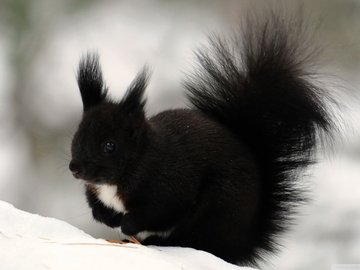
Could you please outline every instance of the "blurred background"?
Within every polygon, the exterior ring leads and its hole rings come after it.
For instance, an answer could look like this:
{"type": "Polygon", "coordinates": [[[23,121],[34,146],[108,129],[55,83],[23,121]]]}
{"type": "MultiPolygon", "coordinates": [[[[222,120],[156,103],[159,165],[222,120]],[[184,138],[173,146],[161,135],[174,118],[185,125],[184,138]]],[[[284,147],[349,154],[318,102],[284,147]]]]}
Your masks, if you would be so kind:
{"type": "MultiPolygon", "coordinates": [[[[85,51],[94,50],[100,52],[103,71],[112,96],[120,98],[139,69],[146,63],[152,67],[153,74],[148,91],[147,113],[151,115],[164,109],[185,106],[181,81],[186,73],[193,69],[193,50],[205,42],[206,33],[216,31],[225,32],[248,7],[250,1],[228,0],[160,0],[106,1],[64,0],[60,1],[34,0],[0,0],[0,199],[11,203],[23,210],[64,220],[97,237],[118,238],[117,232],[93,221],[90,210],[86,204],[81,183],[73,178],[67,169],[70,158],[70,141],[81,117],[82,106],[75,79],[78,60],[85,51]]],[[[320,156],[320,164],[308,171],[304,180],[311,188],[312,201],[302,209],[293,229],[282,238],[283,247],[277,257],[271,257],[266,268],[282,270],[329,269],[333,263],[360,263],[360,68],[360,0],[311,0],[305,1],[286,1],[287,6],[303,5],[315,19],[320,19],[321,23],[316,36],[325,47],[321,60],[322,71],[335,76],[328,76],[331,86],[343,101],[340,106],[345,124],[341,124],[345,140],[335,151],[320,156]]]]}

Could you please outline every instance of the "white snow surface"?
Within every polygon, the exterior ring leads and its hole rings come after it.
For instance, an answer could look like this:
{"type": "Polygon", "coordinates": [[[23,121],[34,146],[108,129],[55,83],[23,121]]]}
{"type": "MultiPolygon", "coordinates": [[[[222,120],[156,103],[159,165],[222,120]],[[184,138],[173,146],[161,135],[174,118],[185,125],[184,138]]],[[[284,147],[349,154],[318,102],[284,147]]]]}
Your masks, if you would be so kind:
{"type": "Polygon", "coordinates": [[[213,269],[236,270],[252,270],[250,268],[233,265],[226,262],[209,253],[188,248],[170,247],[147,247],[135,244],[116,244],[110,243],[103,239],[96,239],[63,221],[28,213],[17,209],[6,202],[0,201],[0,264],[2,270],[24,269],[28,270],[37,269],[85,269],[89,270],[110,269],[128,269],[135,270],[139,269],[174,270],[209,270],[213,269]]]}

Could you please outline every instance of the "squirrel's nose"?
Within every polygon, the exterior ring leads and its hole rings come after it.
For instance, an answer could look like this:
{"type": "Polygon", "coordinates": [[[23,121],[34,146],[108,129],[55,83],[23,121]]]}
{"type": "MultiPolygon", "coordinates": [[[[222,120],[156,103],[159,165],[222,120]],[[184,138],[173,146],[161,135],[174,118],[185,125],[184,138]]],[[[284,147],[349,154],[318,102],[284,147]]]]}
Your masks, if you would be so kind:
{"type": "Polygon", "coordinates": [[[76,163],[73,161],[71,161],[69,165],[69,169],[72,173],[75,178],[79,178],[82,171],[81,167],[76,163]]]}

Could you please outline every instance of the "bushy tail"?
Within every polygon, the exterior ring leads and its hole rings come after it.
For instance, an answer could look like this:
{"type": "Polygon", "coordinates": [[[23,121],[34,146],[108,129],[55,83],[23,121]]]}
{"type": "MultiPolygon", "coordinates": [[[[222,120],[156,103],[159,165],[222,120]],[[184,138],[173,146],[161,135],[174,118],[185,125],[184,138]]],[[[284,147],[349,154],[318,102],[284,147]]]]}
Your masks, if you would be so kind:
{"type": "Polygon", "coordinates": [[[210,38],[210,46],[196,52],[200,67],[190,78],[186,85],[190,102],[199,110],[227,126],[253,149],[261,166],[263,174],[263,201],[256,226],[258,235],[254,236],[254,246],[248,249],[271,251],[275,247],[274,236],[287,227],[290,215],[296,206],[304,197],[301,189],[297,187],[295,169],[302,168],[311,163],[319,129],[328,132],[332,125],[324,103],[328,95],[310,81],[313,74],[304,69],[311,63],[314,51],[307,48],[306,27],[301,19],[284,19],[283,17],[272,14],[264,20],[249,16],[240,34],[227,39],[216,37],[210,38]]]}

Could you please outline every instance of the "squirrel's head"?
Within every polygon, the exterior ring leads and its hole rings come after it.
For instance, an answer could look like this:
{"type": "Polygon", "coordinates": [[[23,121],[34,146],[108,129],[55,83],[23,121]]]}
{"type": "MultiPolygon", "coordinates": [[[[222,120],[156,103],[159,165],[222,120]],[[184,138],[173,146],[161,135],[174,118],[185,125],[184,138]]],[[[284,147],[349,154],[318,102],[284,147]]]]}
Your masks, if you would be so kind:
{"type": "Polygon", "coordinates": [[[147,125],[144,112],[145,101],[143,97],[147,82],[148,76],[145,68],[131,84],[126,93],[123,99],[117,102],[110,99],[107,94],[107,89],[103,81],[97,54],[88,54],[80,60],[77,79],[83,104],[83,117],[78,129],[73,138],[71,151],[72,153],[72,159],[69,165],[69,169],[76,178],[82,179],[92,183],[103,183],[114,184],[132,168],[136,162],[141,156],[148,137],[147,130],[147,125]]]}

